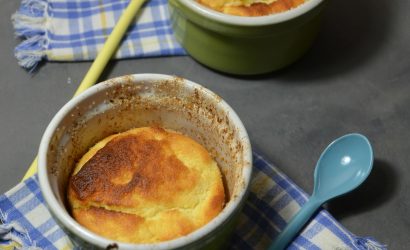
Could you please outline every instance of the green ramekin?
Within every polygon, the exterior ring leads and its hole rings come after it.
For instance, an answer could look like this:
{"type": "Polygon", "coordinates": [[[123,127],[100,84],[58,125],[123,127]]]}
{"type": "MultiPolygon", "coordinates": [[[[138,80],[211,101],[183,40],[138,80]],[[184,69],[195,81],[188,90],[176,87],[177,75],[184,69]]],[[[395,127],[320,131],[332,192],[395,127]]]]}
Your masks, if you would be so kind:
{"type": "Polygon", "coordinates": [[[246,75],[262,74],[280,69],[292,63],[302,56],[312,44],[317,34],[320,24],[321,15],[324,5],[323,0],[310,0],[295,9],[276,14],[258,17],[242,17],[224,14],[205,7],[193,0],[169,0],[169,7],[172,24],[176,38],[193,58],[213,69],[231,74],[246,75]]]}

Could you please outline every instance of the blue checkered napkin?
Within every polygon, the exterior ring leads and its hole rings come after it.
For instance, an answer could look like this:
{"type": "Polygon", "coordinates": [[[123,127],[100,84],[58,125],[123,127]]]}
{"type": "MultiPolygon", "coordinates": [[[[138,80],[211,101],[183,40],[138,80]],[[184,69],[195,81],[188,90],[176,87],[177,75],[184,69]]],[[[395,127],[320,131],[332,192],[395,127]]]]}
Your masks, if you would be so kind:
{"type": "MultiPolygon", "coordinates": [[[[15,54],[20,65],[26,68],[32,68],[43,59],[51,61],[70,61],[91,60],[95,58],[123,11],[127,6],[130,0],[23,0],[20,8],[12,17],[16,35],[24,40],[15,48],[15,54]]],[[[149,0],[139,12],[134,23],[130,27],[119,49],[114,58],[150,57],[155,56],[185,55],[185,52],[174,39],[170,23],[166,0],[149,0]]]]}
{"type": "Polygon", "coordinates": [[[73,245],[66,235],[52,218],[44,203],[36,176],[34,176],[19,184],[0,197],[0,249],[28,249],[32,250],[49,249],[72,249],[73,245]]]}
{"type": "MultiPolygon", "coordinates": [[[[254,152],[254,175],[251,182],[251,191],[242,213],[237,227],[229,245],[231,249],[266,249],[275,237],[286,225],[289,220],[307,200],[307,195],[275,167],[259,155],[254,152]]],[[[0,197],[0,220],[4,223],[0,225],[0,249],[21,249],[73,249],[73,245],[65,233],[58,227],[45,206],[36,176],[35,175],[0,197]]],[[[288,249],[336,249],[340,250],[349,249],[386,249],[386,247],[369,238],[358,238],[341,226],[327,211],[323,210],[316,214],[309,224],[293,242],[288,249]]]]}

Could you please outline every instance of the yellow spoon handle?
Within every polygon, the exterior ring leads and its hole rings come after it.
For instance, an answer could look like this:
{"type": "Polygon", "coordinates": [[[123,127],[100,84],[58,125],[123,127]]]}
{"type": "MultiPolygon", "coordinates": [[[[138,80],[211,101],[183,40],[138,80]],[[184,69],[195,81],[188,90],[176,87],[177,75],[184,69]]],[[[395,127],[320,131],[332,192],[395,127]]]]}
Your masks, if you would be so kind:
{"type": "Polygon", "coordinates": [[[74,95],[75,96],[82,92],[91,86],[97,81],[109,60],[116,51],[119,44],[130,24],[139,9],[145,0],[131,0],[131,1],[114,28],[112,32],[106,41],[102,49],[97,56],[83,80],[76,91],[74,95]]]}
{"type": "MultiPolygon", "coordinates": [[[[120,42],[137,12],[145,1],[146,0],[131,0],[129,4],[123,13],[115,26],[113,30],[107,39],[102,49],[99,53],[79,86],[76,91],[74,95],[75,96],[79,94],[94,84],[98,79],[112,56],[116,51],[120,42]]],[[[37,171],[37,156],[33,161],[23,178],[24,180],[35,174],[37,171]]]]}

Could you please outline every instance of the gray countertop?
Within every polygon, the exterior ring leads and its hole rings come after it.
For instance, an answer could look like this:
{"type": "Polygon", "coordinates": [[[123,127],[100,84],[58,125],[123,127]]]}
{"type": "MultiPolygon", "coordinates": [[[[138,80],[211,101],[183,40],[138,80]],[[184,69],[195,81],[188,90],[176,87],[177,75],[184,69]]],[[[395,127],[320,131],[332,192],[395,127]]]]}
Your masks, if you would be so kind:
{"type": "MultiPolygon", "coordinates": [[[[313,170],[321,152],[330,141],[346,133],[357,132],[365,134],[373,145],[375,156],[374,168],[368,180],[357,191],[328,203],[327,208],[343,225],[359,236],[372,236],[392,249],[410,249],[410,243],[410,26],[410,1],[390,0],[377,0],[372,2],[360,0],[356,1],[329,1],[321,32],[313,47],[300,61],[284,70],[263,76],[240,78],[215,72],[201,65],[189,57],[154,58],[116,61],[111,63],[101,79],[133,73],[158,73],[178,75],[202,84],[220,95],[235,109],[247,128],[254,148],[264,154],[309,194],[313,186],[313,170]]],[[[62,63],[45,63],[32,75],[19,67],[13,53],[13,48],[19,42],[14,38],[10,17],[17,8],[20,1],[0,0],[0,29],[2,33],[0,40],[0,193],[3,193],[18,183],[36,154],[40,139],[48,123],[61,106],[70,98],[89,67],[90,62],[62,63]]]]}

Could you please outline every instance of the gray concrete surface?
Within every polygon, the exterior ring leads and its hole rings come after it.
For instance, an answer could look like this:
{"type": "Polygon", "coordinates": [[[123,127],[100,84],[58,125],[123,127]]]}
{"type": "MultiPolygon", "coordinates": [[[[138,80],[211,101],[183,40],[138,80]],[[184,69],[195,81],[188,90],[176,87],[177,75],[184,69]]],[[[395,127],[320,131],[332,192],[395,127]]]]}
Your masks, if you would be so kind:
{"type": "MultiPolygon", "coordinates": [[[[155,58],[120,61],[111,63],[104,74],[103,79],[126,74],[147,72],[179,75],[202,84],[219,94],[235,109],[243,121],[250,135],[254,148],[263,153],[307,192],[311,192],[313,184],[313,172],[315,163],[324,147],[332,140],[346,133],[359,132],[368,136],[374,146],[375,158],[374,170],[365,184],[355,192],[331,202],[327,206],[331,213],[345,226],[357,235],[372,236],[392,249],[410,249],[410,76],[410,1],[382,0],[371,1],[359,0],[355,1],[333,1],[329,3],[321,32],[313,48],[297,63],[282,71],[258,77],[239,78],[218,73],[208,69],[188,57],[155,58]]],[[[13,55],[13,48],[18,42],[13,35],[10,16],[17,8],[19,1],[0,0],[0,160],[0,193],[4,192],[17,184],[35,155],[42,134],[47,124],[56,112],[71,96],[91,63],[45,63],[36,73],[31,75],[19,67],[13,55]]]]}

